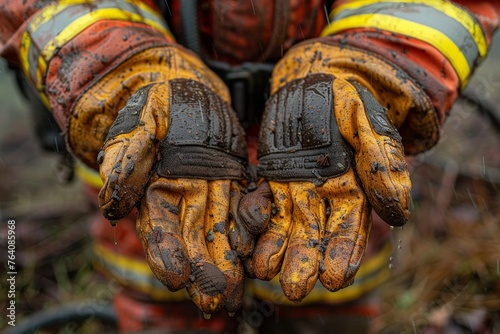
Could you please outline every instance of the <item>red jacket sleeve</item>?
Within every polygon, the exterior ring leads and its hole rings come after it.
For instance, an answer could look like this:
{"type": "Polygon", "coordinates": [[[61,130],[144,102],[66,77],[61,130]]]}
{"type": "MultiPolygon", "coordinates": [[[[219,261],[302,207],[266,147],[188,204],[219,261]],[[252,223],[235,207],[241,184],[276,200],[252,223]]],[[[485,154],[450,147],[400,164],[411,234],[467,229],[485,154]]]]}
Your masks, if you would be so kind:
{"type": "Polygon", "coordinates": [[[498,26],[498,16],[489,2],[459,0],[458,2],[425,0],[419,1],[376,1],[341,0],[335,2],[330,15],[330,23],[323,32],[324,38],[342,45],[348,45],[377,55],[398,66],[406,72],[422,87],[429,97],[434,107],[440,123],[444,121],[447,113],[460,92],[466,85],[471,74],[486,55],[490,44],[492,35],[498,26]]]}
{"type": "Polygon", "coordinates": [[[152,5],[152,1],[120,0],[73,1],[69,0],[64,2],[28,0],[20,1],[0,0],[0,45],[0,55],[13,63],[17,63],[36,88],[45,104],[52,109],[61,128],[65,128],[62,123],[68,112],[82,93],[116,67],[132,56],[148,48],[169,44],[173,41],[172,35],[157,8],[152,5]]]}

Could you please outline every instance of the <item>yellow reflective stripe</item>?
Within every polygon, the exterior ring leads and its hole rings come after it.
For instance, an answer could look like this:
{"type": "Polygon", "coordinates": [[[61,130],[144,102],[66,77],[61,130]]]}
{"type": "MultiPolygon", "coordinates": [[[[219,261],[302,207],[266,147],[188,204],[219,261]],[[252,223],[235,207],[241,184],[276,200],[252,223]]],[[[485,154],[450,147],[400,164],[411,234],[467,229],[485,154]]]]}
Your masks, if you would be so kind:
{"type": "MultiPolygon", "coordinates": [[[[58,48],[62,46],[92,24],[100,20],[106,19],[113,20],[123,20],[135,22],[144,22],[165,34],[166,35],[170,35],[167,29],[166,29],[159,24],[150,20],[145,19],[138,14],[124,11],[120,9],[111,8],[113,9],[102,9],[91,12],[75,20],[45,46],[41,53],[40,59],[44,57],[47,59],[51,57],[58,48]]],[[[45,73],[46,68],[42,68],[41,71],[45,73]]]]}
{"type": "MultiPolygon", "coordinates": [[[[144,12],[148,13],[153,16],[155,16],[158,18],[160,18],[158,15],[158,13],[151,8],[142,1],[136,1],[124,0],[127,2],[137,7],[144,12]]],[[[166,32],[170,35],[171,34],[170,31],[166,32]]],[[[163,17],[161,17],[162,21],[163,19],[163,17]]]]}
{"type": "Polygon", "coordinates": [[[120,20],[144,23],[152,27],[174,41],[173,35],[163,23],[163,18],[151,8],[144,3],[133,1],[122,1],[126,6],[115,8],[111,7],[98,9],[89,12],[82,15],[68,23],[61,31],[54,31],[54,36],[46,45],[33,45],[32,38],[42,26],[72,6],[93,3],[97,5],[110,6],[115,3],[119,5],[119,1],[106,1],[96,2],[81,0],[63,0],[58,3],[50,4],[43,9],[31,20],[22,36],[19,54],[22,70],[35,84],[45,104],[49,106],[48,99],[44,92],[44,79],[47,69],[47,63],[57,50],[89,26],[94,23],[100,20],[120,20]],[[133,7],[140,13],[131,12],[133,7]],[[29,58],[37,57],[36,64],[34,59],[29,58]],[[32,48],[43,48],[41,50],[32,48]]]}
{"type": "Polygon", "coordinates": [[[388,242],[377,254],[363,262],[356,276],[357,277],[361,278],[368,275],[368,274],[377,270],[383,267],[388,269],[388,261],[391,255],[392,251],[392,247],[388,242]]]}
{"type": "Polygon", "coordinates": [[[19,52],[19,56],[21,68],[26,76],[29,77],[29,66],[28,55],[29,49],[31,45],[31,39],[27,30],[25,30],[22,35],[20,45],[19,52]]]}
{"type": "Polygon", "coordinates": [[[316,303],[323,303],[336,304],[354,300],[375,289],[387,280],[390,276],[391,272],[388,266],[388,261],[392,251],[392,247],[388,244],[373,257],[364,261],[355,277],[354,284],[346,288],[333,292],[326,290],[318,281],[309,295],[304,298],[301,303],[297,304],[286,299],[281,293],[279,278],[278,275],[269,282],[259,281],[250,282],[248,290],[252,294],[262,299],[269,299],[277,304],[297,306],[316,303]],[[276,291],[280,291],[279,297],[276,291]]]}
{"type": "Polygon", "coordinates": [[[47,68],[47,64],[46,60],[42,57],[39,57],[38,62],[38,66],[36,69],[36,88],[41,92],[44,94],[44,81],[43,79],[45,75],[47,68]]]}
{"type": "Polygon", "coordinates": [[[50,102],[48,97],[43,91],[39,91],[39,94],[41,99],[43,103],[47,108],[49,110],[51,110],[51,107],[50,102]]]}
{"type": "MultiPolygon", "coordinates": [[[[19,56],[21,68],[26,77],[33,79],[29,72],[30,72],[30,67],[28,58],[29,50],[31,46],[31,39],[28,31],[24,31],[23,36],[22,34],[19,51],[19,56]]],[[[43,86],[41,82],[42,75],[37,67],[36,72],[37,79],[35,83],[34,83],[39,93],[41,99],[43,103],[49,110],[51,109],[49,100],[47,96],[44,92],[43,86]]],[[[45,61],[42,62],[45,64],[45,61]]]]}
{"type": "Polygon", "coordinates": [[[403,3],[418,4],[426,5],[434,8],[461,23],[474,39],[477,45],[481,57],[485,56],[487,52],[487,42],[483,30],[476,20],[465,10],[447,1],[431,0],[405,0],[401,1],[395,0],[358,0],[356,1],[352,1],[341,5],[335,8],[330,14],[330,20],[334,20],[336,15],[342,11],[348,9],[356,9],[364,7],[368,5],[382,3],[395,3],[399,4],[403,3]]]}
{"type": "MultiPolygon", "coordinates": [[[[65,9],[73,5],[90,4],[92,3],[92,1],[86,0],[62,0],[57,3],[50,4],[41,11],[29,24],[29,28],[33,31],[37,30],[40,26],[52,19],[55,15],[61,12],[65,9]]],[[[142,2],[130,1],[123,1],[137,7],[143,11],[157,17],[161,20],[161,19],[155,11],[148,6],[142,2]]],[[[167,30],[160,24],[151,20],[145,19],[140,22],[145,22],[154,27],[165,34],[171,36],[171,33],[167,30]]]]}
{"type": "Polygon", "coordinates": [[[53,3],[47,6],[31,20],[22,36],[21,41],[21,47],[19,51],[19,55],[22,68],[24,72],[28,77],[30,65],[28,59],[28,53],[31,45],[31,41],[30,32],[35,31],[42,25],[52,19],[59,12],[72,5],[77,4],[81,4],[87,2],[84,0],[76,0],[70,1],[61,1],[58,3],[53,3]]]}
{"type": "Polygon", "coordinates": [[[430,44],[441,52],[453,66],[459,77],[463,88],[467,82],[471,71],[466,58],[457,45],[449,38],[439,30],[417,23],[395,17],[390,15],[376,14],[364,14],[347,17],[334,22],[324,29],[322,36],[330,35],[344,30],[356,28],[374,28],[388,31],[415,38],[430,44]]]}
{"type": "Polygon", "coordinates": [[[103,185],[103,183],[98,172],[90,168],[85,165],[79,160],[77,160],[75,164],[75,175],[85,183],[97,189],[101,189],[103,185]]]}
{"type": "Polygon", "coordinates": [[[47,69],[47,65],[44,59],[48,59],[52,57],[56,50],[62,46],[92,24],[100,20],[123,20],[135,22],[142,22],[147,24],[171,38],[174,38],[169,31],[156,22],[146,19],[138,14],[124,11],[120,9],[116,9],[102,9],[91,12],[75,20],[45,46],[40,55],[38,68],[39,68],[37,80],[41,81],[47,69]]]}
{"type": "Polygon", "coordinates": [[[95,265],[99,267],[107,275],[115,279],[125,286],[131,287],[146,294],[156,300],[169,301],[182,301],[190,299],[189,295],[185,289],[174,292],[168,290],[155,276],[145,261],[141,261],[121,254],[110,251],[105,247],[94,243],[93,248],[94,255],[101,261],[96,261],[95,265]],[[155,282],[155,284],[151,284],[148,282],[155,282]]]}
{"type": "Polygon", "coordinates": [[[113,266],[120,268],[127,268],[129,271],[137,273],[144,276],[154,276],[151,270],[145,261],[140,261],[124,255],[117,253],[109,251],[103,246],[96,244],[94,247],[94,251],[97,256],[104,259],[108,263],[113,264],[113,266]]]}

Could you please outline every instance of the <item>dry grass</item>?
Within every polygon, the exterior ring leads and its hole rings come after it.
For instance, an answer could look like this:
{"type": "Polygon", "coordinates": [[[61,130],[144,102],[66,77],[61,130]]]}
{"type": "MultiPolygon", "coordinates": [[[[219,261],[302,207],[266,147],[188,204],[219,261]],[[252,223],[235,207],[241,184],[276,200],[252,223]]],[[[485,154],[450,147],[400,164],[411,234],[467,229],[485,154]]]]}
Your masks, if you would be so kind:
{"type": "Polygon", "coordinates": [[[500,331],[500,181],[500,133],[495,130],[467,105],[457,104],[454,111],[464,120],[459,129],[454,129],[452,122],[445,127],[444,140],[429,154],[418,158],[412,162],[412,171],[414,207],[410,223],[402,231],[394,232],[397,246],[394,255],[396,263],[393,277],[382,290],[384,309],[378,323],[378,332],[389,333],[492,333],[488,330],[500,331]]]}

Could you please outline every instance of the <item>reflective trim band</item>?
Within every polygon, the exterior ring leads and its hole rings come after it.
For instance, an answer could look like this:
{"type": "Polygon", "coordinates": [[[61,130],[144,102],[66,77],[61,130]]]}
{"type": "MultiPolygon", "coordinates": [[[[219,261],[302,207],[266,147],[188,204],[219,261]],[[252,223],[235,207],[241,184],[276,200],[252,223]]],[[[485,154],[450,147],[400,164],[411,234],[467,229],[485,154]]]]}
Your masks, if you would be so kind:
{"type": "Polygon", "coordinates": [[[487,41],[479,23],[466,11],[450,3],[442,1],[411,0],[402,1],[385,0],[386,1],[362,0],[347,3],[338,7],[332,12],[333,22],[325,28],[322,34],[324,36],[355,28],[371,28],[380,29],[421,40],[431,45],[440,51],[452,65],[460,78],[462,87],[466,84],[472,69],[487,53],[487,41]]]}
{"type": "Polygon", "coordinates": [[[143,23],[166,35],[170,40],[174,39],[162,17],[152,9],[140,2],[130,1],[105,0],[92,2],[79,0],[68,0],[46,6],[28,25],[22,36],[20,51],[20,60],[23,71],[34,83],[40,93],[44,95],[44,77],[47,70],[47,64],[57,51],[61,47],[92,24],[102,20],[118,20],[143,23]]]}
{"type": "Polygon", "coordinates": [[[92,187],[97,189],[101,189],[103,185],[103,183],[98,172],[95,170],[90,168],[82,162],[80,160],[76,160],[75,165],[75,172],[76,176],[86,184],[91,186],[92,187]]]}
{"type": "Polygon", "coordinates": [[[141,261],[121,254],[110,251],[103,246],[96,244],[93,247],[93,252],[97,258],[96,265],[108,275],[115,279],[123,285],[137,290],[148,295],[157,300],[168,301],[181,301],[191,299],[185,289],[180,290],[176,292],[172,292],[157,279],[145,261],[141,261]]]}
{"type": "MultiPolygon", "coordinates": [[[[446,27],[446,35],[455,45],[459,46],[467,61],[470,68],[474,67],[474,62],[477,58],[479,53],[478,47],[473,38],[462,24],[454,19],[431,7],[423,5],[409,5],[410,9],[407,11],[399,11],[395,14],[395,10],[387,6],[387,4],[376,4],[361,8],[357,10],[346,10],[340,13],[335,20],[339,20],[356,15],[365,14],[370,14],[374,13],[384,15],[396,16],[401,19],[409,21],[418,21],[418,23],[428,27],[437,26],[442,27],[446,27]]],[[[443,28],[438,28],[439,31],[444,32],[443,28]]]]}
{"type": "Polygon", "coordinates": [[[392,252],[392,248],[388,243],[379,253],[363,262],[355,277],[354,283],[350,286],[334,292],[330,292],[323,287],[320,281],[317,282],[311,293],[307,296],[298,304],[290,301],[285,298],[282,292],[279,280],[279,276],[277,276],[269,282],[257,280],[253,280],[249,290],[258,298],[270,300],[278,304],[285,305],[299,306],[307,304],[320,303],[338,304],[354,300],[375,289],[387,280],[391,276],[391,271],[388,266],[388,262],[392,252]]]}
{"type": "Polygon", "coordinates": [[[350,10],[357,9],[374,4],[378,4],[390,6],[396,10],[409,4],[419,5],[425,5],[431,7],[461,23],[469,32],[474,38],[478,44],[483,40],[484,52],[486,52],[487,46],[483,31],[481,27],[474,17],[470,15],[467,11],[447,1],[425,0],[358,0],[349,2],[348,2],[335,8],[330,14],[330,19],[332,20],[341,12],[345,10],[350,10]]]}

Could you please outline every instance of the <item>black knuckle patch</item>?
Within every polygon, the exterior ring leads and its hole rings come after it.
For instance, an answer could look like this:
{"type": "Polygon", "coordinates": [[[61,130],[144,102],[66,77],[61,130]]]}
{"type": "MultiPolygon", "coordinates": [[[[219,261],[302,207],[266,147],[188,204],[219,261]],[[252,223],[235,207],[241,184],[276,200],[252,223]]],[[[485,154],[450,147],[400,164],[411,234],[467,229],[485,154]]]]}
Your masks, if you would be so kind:
{"type": "Polygon", "coordinates": [[[353,80],[348,80],[355,87],[364,106],[369,120],[372,127],[374,131],[381,135],[387,136],[400,142],[402,138],[388,117],[387,110],[383,107],[380,104],[371,93],[367,89],[357,82],[353,80]]]}
{"type": "Polygon", "coordinates": [[[138,90],[130,97],[126,104],[124,108],[119,111],[115,120],[113,124],[107,134],[106,141],[116,136],[124,133],[128,133],[135,129],[138,125],[141,114],[145,105],[147,101],[149,91],[152,85],[148,85],[138,90]]]}
{"type": "Polygon", "coordinates": [[[333,114],[333,95],[332,88],[333,76],[324,74],[314,74],[301,79],[294,80],[276,92],[267,102],[260,130],[259,147],[259,174],[269,180],[280,181],[311,181],[318,185],[322,184],[329,178],[343,174],[350,168],[351,150],[340,134],[336,120],[333,114]]]}
{"type": "Polygon", "coordinates": [[[172,178],[183,177],[210,179],[241,179],[244,175],[247,156],[246,149],[246,143],[243,130],[235,114],[217,94],[202,84],[188,79],[176,79],[170,81],[170,122],[169,131],[166,137],[160,144],[161,159],[157,170],[159,175],[172,178]]]}

